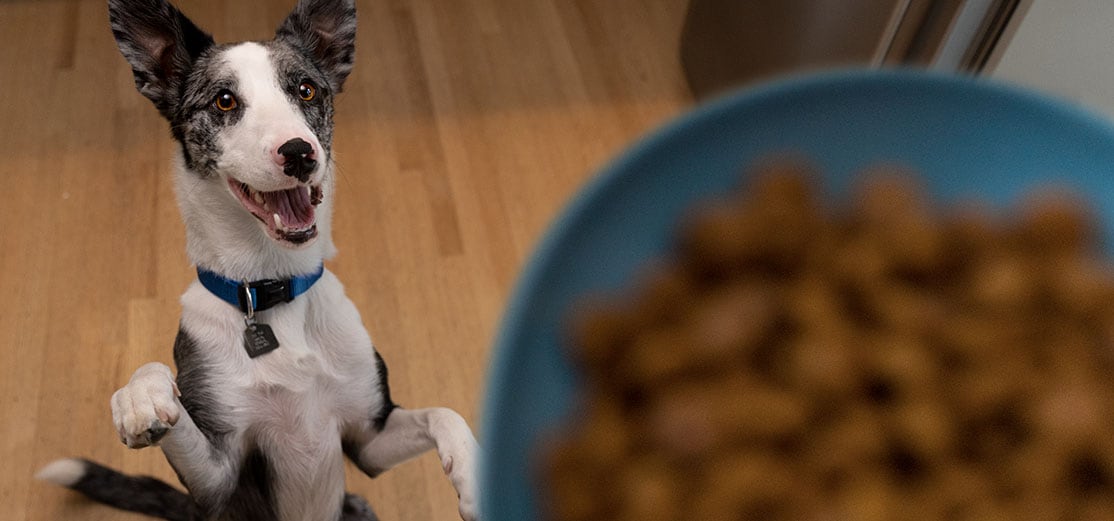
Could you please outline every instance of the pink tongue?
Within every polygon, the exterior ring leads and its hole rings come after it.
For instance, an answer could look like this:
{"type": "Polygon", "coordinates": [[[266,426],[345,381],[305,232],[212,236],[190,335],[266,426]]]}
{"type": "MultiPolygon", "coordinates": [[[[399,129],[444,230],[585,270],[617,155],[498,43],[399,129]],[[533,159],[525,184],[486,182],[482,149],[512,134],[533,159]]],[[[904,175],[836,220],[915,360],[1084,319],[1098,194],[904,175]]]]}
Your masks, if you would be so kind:
{"type": "Polygon", "coordinates": [[[297,229],[305,228],[313,223],[314,213],[309,194],[302,186],[294,189],[272,192],[266,192],[262,194],[272,211],[280,215],[284,228],[297,229]]]}

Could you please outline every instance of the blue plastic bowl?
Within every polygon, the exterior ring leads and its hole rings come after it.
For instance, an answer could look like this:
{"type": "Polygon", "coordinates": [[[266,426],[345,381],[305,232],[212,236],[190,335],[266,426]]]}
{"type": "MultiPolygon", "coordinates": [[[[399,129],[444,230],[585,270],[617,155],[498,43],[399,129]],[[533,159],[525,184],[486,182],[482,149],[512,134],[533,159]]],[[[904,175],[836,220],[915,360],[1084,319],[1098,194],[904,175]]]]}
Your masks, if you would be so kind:
{"type": "Polygon", "coordinates": [[[484,452],[480,478],[482,511],[486,521],[529,521],[538,519],[537,443],[563,418],[577,387],[577,376],[562,352],[563,327],[571,304],[583,295],[624,287],[644,263],[665,253],[682,213],[700,199],[725,192],[738,183],[742,168],[785,151],[805,156],[824,173],[829,194],[844,194],[852,174],[880,162],[897,162],[916,169],[933,195],[946,201],[973,196],[999,206],[1014,203],[1029,190],[1048,184],[1069,185],[1091,198],[1105,225],[1105,242],[1109,247],[1114,215],[1114,128],[1108,122],[1073,105],[991,81],[907,71],[853,71],[798,78],[749,89],[692,111],[633,146],[576,196],[544,238],[525,271],[509,304],[494,351],[482,428],[484,452]]]}

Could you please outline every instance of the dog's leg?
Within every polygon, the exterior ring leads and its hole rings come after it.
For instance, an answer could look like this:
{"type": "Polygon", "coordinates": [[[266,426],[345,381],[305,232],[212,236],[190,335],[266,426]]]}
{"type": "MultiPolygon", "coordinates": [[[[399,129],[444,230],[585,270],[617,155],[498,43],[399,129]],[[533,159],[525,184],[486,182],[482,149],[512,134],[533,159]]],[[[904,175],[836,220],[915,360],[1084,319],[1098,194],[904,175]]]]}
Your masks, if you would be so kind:
{"type": "Polygon", "coordinates": [[[215,450],[209,440],[197,427],[178,399],[179,393],[170,368],[160,363],[149,363],[137,369],[127,385],[113,394],[111,401],[113,420],[122,441],[130,448],[141,448],[157,444],[161,446],[167,459],[175,469],[194,497],[219,497],[232,488],[234,473],[230,460],[224,451],[215,450]]]}
{"type": "Polygon", "coordinates": [[[476,461],[477,443],[468,425],[458,413],[448,408],[433,408],[410,410],[395,407],[388,415],[383,429],[372,437],[358,450],[356,463],[366,473],[373,477],[407,460],[432,449],[437,450],[443,469],[458,493],[460,514],[465,521],[474,521],[476,517],[476,461]]]}

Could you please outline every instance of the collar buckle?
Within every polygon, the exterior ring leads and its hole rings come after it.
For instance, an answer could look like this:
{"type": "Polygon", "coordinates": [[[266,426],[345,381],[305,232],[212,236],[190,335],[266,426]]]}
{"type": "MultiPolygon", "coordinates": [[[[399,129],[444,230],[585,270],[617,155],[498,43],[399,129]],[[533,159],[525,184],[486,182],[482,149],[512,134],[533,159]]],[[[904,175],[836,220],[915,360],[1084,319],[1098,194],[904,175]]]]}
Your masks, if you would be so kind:
{"type": "Polygon", "coordinates": [[[262,311],[278,304],[292,301],[293,297],[290,285],[284,280],[267,279],[244,284],[238,287],[238,306],[242,312],[252,314],[248,307],[254,304],[253,311],[262,311]]]}

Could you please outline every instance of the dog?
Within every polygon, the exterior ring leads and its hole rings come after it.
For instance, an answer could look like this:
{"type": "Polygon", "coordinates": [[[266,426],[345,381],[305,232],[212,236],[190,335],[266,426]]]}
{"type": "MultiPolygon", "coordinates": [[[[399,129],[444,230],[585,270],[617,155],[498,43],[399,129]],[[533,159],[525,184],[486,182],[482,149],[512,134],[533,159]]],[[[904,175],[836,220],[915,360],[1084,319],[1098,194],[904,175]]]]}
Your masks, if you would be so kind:
{"type": "Polygon", "coordinates": [[[62,459],[44,466],[37,477],[71,488],[108,505],[168,520],[367,521],[377,518],[363,499],[345,492],[344,457],[372,477],[433,448],[459,496],[459,513],[465,521],[477,519],[475,482],[477,443],[463,417],[448,408],[404,409],[391,400],[386,368],[339,280],[321,264],[336,253],[330,232],[335,172],[333,153],[333,102],[353,67],[356,26],[355,0],[300,0],[269,41],[218,44],[166,0],[108,0],[109,16],[116,44],[133,71],[136,87],[168,121],[175,142],[175,189],[186,231],[188,256],[200,275],[181,296],[182,314],[173,352],[177,376],[163,363],[146,363],[111,398],[112,419],[122,442],[134,449],[158,445],[189,494],[153,478],[128,476],[84,459],[62,459]]]}

